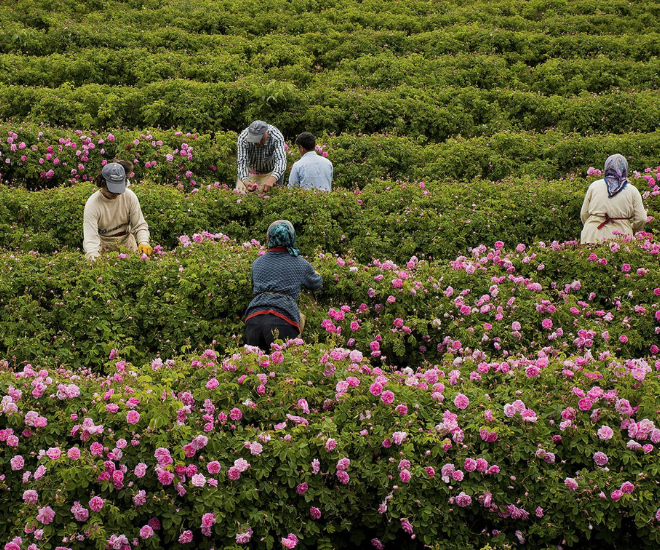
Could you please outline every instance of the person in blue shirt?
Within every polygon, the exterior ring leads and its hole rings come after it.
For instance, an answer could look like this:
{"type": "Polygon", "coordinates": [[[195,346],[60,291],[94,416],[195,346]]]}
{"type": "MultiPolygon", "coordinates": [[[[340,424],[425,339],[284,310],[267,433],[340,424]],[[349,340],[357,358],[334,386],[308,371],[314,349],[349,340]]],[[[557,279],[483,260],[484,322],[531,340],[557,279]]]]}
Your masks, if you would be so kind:
{"type": "Polygon", "coordinates": [[[255,260],[252,265],[252,283],[254,296],[245,313],[246,323],[246,344],[256,346],[267,352],[275,338],[273,332],[276,330],[280,339],[284,340],[298,337],[302,330],[303,318],[296,303],[302,287],[317,291],[322,285],[322,278],[306,260],[299,256],[299,251],[296,247],[296,235],[293,225],[288,220],[278,220],[270,225],[267,232],[267,252],[255,260]]]}
{"type": "Polygon", "coordinates": [[[331,191],[333,172],[333,165],[328,159],[316,153],[316,139],[314,135],[309,132],[304,132],[297,136],[295,143],[298,147],[301,157],[292,167],[289,179],[289,187],[300,187],[304,189],[317,189],[323,191],[331,191]]]}

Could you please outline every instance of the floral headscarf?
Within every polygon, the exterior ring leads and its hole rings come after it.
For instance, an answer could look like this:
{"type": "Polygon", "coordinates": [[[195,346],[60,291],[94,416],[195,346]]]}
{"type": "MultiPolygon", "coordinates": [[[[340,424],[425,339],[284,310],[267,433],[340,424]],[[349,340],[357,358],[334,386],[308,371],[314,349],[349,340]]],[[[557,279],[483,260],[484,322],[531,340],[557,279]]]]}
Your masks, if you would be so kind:
{"type": "Polygon", "coordinates": [[[608,197],[611,198],[624,189],[629,182],[627,176],[628,164],[624,156],[620,154],[615,154],[607,158],[604,168],[604,178],[607,185],[608,197]]]}
{"type": "Polygon", "coordinates": [[[282,247],[286,248],[289,254],[294,257],[299,255],[299,249],[295,248],[296,235],[293,225],[288,220],[277,220],[270,225],[267,232],[269,238],[268,243],[268,248],[278,247],[282,247]]]}

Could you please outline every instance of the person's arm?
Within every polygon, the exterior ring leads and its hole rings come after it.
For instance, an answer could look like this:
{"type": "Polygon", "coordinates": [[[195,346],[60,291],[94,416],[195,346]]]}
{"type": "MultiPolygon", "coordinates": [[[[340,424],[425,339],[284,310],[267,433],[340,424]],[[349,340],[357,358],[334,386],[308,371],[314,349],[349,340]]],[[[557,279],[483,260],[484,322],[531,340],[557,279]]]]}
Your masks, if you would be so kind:
{"type": "Polygon", "coordinates": [[[589,211],[591,195],[591,185],[585,195],[585,196],[581,210],[580,218],[583,224],[589,219],[590,215],[589,211]]]}
{"type": "Polygon", "coordinates": [[[330,190],[332,190],[332,182],[334,175],[334,168],[332,162],[330,162],[330,190]]]}
{"type": "Polygon", "coordinates": [[[632,200],[633,204],[633,216],[631,220],[630,219],[634,232],[641,231],[646,223],[647,218],[647,214],[640,194],[636,187],[633,186],[634,191],[632,200]]]}
{"type": "Polygon", "coordinates": [[[270,131],[270,139],[274,139],[274,150],[273,154],[275,161],[275,165],[271,174],[265,181],[263,187],[264,191],[267,191],[271,189],[284,173],[286,169],[286,154],[284,146],[285,144],[283,136],[278,130],[271,128],[270,131]]]}
{"type": "Polygon", "coordinates": [[[318,274],[310,263],[306,262],[308,267],[302,284],[306,288],[312,290],[316,290],[321,288],[323,281],[321,275],[318,274]]]}
{"type": "Polygon", "coordinates": [[[247,187],[249,184],[249,169],[248,165],[249,163],[248,148],[246,138],[247,134],[245,131],[239,135],[237,146],[237,168],[238,180],[242,182],[247,187]]]}
{"type": "MultiPolygon", "coordinates": [[[[138,198],[134,193],[130,192],[132,194],[126,197],[129,199],[129,213],[131,228],[131,232],[135,235],[139,248],[145,244],[147,249],[152,249],[149,245],[150,235],[147,223],[142,213],[138,198]]],[[[148,254],[152,251],[140,250],[141,253],[145,252],[148,254]]],[[[125,193],[129,193],[128,189],[125,193]]]]}
{"type": "Polygon", "coordinates": [[[83,248],[87,259],[94,259],[99,255],[100,245],[100,237],[98,233],[98,222],[100,215],[97,209],[93,208],[88,201],[85,206],[84,213],[84,222],[83,226],[84,234],[83,248]]]}

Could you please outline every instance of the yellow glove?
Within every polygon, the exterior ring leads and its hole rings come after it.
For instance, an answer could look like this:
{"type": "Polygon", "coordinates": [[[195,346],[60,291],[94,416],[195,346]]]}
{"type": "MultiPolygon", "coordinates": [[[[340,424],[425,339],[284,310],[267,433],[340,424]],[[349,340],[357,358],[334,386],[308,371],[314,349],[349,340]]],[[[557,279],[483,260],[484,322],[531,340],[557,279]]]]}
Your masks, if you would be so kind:
{"type": "Polygon", "coordinates": [[[151,255],[153,248],[147,244],[139,244],[138,247],[138,251],[140,254],[144,254],[151,255]]]}

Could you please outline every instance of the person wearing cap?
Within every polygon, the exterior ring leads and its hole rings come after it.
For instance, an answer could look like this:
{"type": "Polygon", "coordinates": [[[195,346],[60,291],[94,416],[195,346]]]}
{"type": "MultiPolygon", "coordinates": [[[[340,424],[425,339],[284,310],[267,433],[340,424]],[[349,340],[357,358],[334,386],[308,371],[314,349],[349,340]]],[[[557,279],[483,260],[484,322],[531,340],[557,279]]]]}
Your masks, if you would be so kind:
{"type": "Polygon", "coordinates": [[[268,352],[277,332],[277,337],[284,340],[298,337],[302,331],[303,318],[296,303],[302,287],[315,290],[322,286],[322,278],[306,260],[299,256],[299,250],[295,247],[296,235],[293,225],[288,220],[279,220],[272,223],[267,230],[267,253],[257,258],[252,265],[252,283],[254,296],[246,311],[246,343],[268,352]]]}
{"type": "Polygon", "coordinates": [[[297,136],[295,143],[298,147],[301,158],[293,164],[289,178],[289,187],[300,187],[304,189],[317,189],[323,191],[331,191],[333,172],[333,165],[328,159],[316,153],[316,139],[314,135],[309,132],[303,132],[297,136]]]}
{"type": "Polygon", "coordinates": [[[84,238],[83,247],[87,258],[93,260],[100,254],[119,250],[123,248],[131,252],[150,255],[152,251],[149,241],[150,236],[148,226],[143,216],[137,196],[127,186],[126,172],[123,166],[116,161],[105,165],[95,180],[98,190],[86,202],[84,212],[84,238]]]}
{"type": "Polygon", "coordinates": [[[242,192],[251,191],[268,192],[274,185],[283,186],[286,167],[285,141],[283,135],[277,128],[262,121],[256,119],[238,136],[237,161],[237,170],[238,174],[236,188],[242,192]]]}

